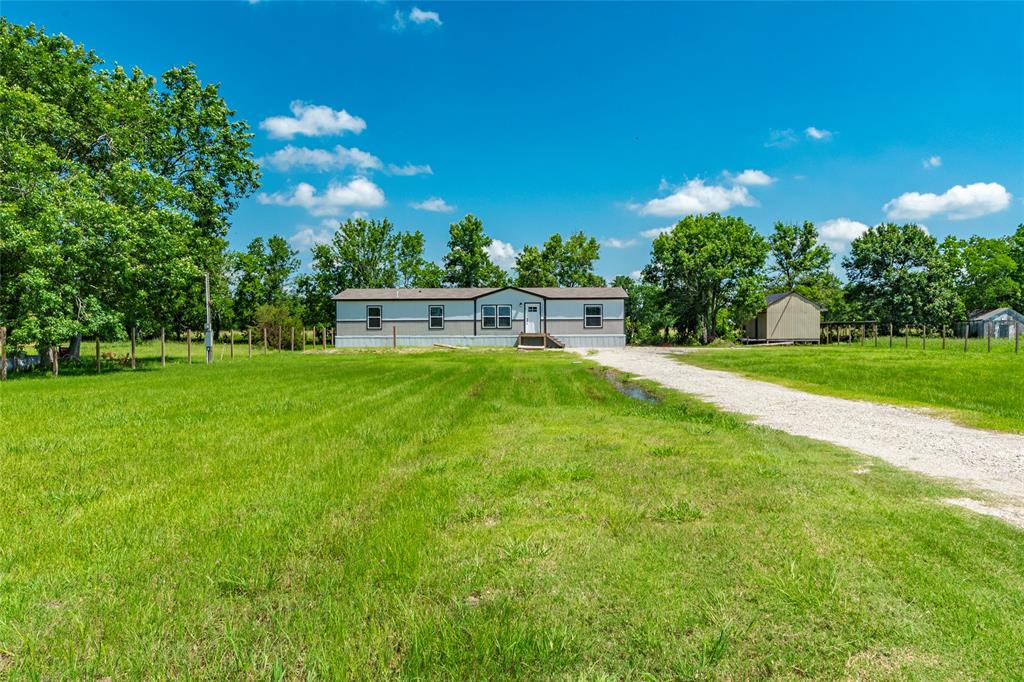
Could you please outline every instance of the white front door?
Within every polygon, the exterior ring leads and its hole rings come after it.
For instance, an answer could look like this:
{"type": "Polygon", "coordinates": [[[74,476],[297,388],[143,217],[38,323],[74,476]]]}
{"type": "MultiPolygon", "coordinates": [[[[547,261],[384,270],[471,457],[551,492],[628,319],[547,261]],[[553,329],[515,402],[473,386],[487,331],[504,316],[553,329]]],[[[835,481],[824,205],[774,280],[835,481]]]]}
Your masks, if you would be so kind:
{"type": "Polygon", "coordinates": [[[525,333],[540,333],[540,303],[527,303],[525,306],[525,333]]]}

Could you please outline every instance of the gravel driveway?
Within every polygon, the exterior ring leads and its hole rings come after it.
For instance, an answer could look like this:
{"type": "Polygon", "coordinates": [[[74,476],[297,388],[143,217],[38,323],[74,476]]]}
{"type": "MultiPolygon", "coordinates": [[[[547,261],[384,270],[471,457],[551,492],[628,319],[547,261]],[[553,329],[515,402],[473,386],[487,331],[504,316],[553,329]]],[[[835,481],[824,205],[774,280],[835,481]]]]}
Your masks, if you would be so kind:
{"type": "Polygon", "coordinates": [[[581,354],[608,367],[694,395],[727,411],[750,416],[756,423],[797,435],[833,443],[912,471],[955,480],[967,487],[996,493],[1005,499],[990,504],[960,498],[948,502],[1002,518],[1014,524],[1024,526],[1024,436],[987,431],[965,427],[915,409],[816,395],[720,371],[704,369],[682,363],[670,356],[674,353],[663,349],[629,347],[625,348],[577,349],[581,354]]]}

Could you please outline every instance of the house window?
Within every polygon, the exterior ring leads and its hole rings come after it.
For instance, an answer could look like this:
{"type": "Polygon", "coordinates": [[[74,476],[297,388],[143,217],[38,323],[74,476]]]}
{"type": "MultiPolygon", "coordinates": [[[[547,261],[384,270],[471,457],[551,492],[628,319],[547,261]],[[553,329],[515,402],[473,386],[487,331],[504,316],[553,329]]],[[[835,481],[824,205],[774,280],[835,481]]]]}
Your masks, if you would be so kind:
{"type": "Polygon", "coordinates": [[[482,328],[487,329],[510,329],[512,325],[512,309],[511,305],[485,305],[481,307],[481,316],[482,328]]]}
{"type": "Polygon", "coordinates": [[[428,307],[428,316],[429,320],[428,324],[428,328],[432,330],[439,329],[444,329],[444,306],[440,305],[432,305],[428,307]]]}
{"type": "Polygon", "coordinates": [[[498,328],[505,329],[510,329],[512,325],[512,310],[511,305],[497,305],[498,319],[498,328]]]}
{"type": "Polygon", "coordinates": [[[487,329],[492,329],[496,327],[496,306],[492,305],[485,305],[481,307],[481,314],[482,328],[487,329]]]}
{"type": "Polygon", "coordinates": [[[584,328],[601,328],[603,325],[603,306],[599,304],[589,304],[584,306],[584,328]]]}
{"type": "Polygon", "coordinates": [[[369,330],[382,330],[382,307],[378,305],[366,306],[366,328],[369,330]]]}

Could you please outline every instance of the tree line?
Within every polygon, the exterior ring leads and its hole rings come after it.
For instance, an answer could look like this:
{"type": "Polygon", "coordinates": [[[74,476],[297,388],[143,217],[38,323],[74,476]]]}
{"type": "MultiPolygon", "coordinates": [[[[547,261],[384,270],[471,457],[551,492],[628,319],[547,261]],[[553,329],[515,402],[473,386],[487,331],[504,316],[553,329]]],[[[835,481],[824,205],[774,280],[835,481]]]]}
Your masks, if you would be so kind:
{"type": "Polygon", "coordinates": [[[627,306],[627,331],[633,341],[696,340],[707,343],[721,336],[737,336],[746,321],[763,307],[765,294],[795,291],[826,307],[826,320],[874,320],[898,329],[911,325],[948,325],[964,320],[971,310],[1010,307],[1024,310],[1024,224],[1005,237],[946,237],[941,243],[919,225],[886,223],[870,228],[851,242],[848,253],[841,259],[845,282],[832,269],[833,255],[810,220],[800,224],[776,223],[766,238],[739,217],[714,214],[687,216],[653,242],[650,263],[643,269],[640,281],[618,276],[613,282],[631,294],[627,306]]]}

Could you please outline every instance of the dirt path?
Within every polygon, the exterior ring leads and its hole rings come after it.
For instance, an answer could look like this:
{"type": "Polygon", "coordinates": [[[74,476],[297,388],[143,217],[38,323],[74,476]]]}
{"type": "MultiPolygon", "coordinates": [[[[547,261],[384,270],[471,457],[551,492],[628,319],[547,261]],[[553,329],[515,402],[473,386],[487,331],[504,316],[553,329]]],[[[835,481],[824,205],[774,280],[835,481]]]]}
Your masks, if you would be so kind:
{"type": "Polygon", "coordinates": [[[956,480],[963,485],[999,494],[1006,500],[968,506],[961,500],[949,500],[954,504],[997,516],[1024,528],[1024,436],[968,428],[918,410],[811,394],[725,372],[700,368],[679,362],[663,349],[627,348],[598,349],[587,357],[604,365],[693,395],[728,411],[753,417],[753,422],[790,433],[833,443],[912,471],[956,480]]]}

